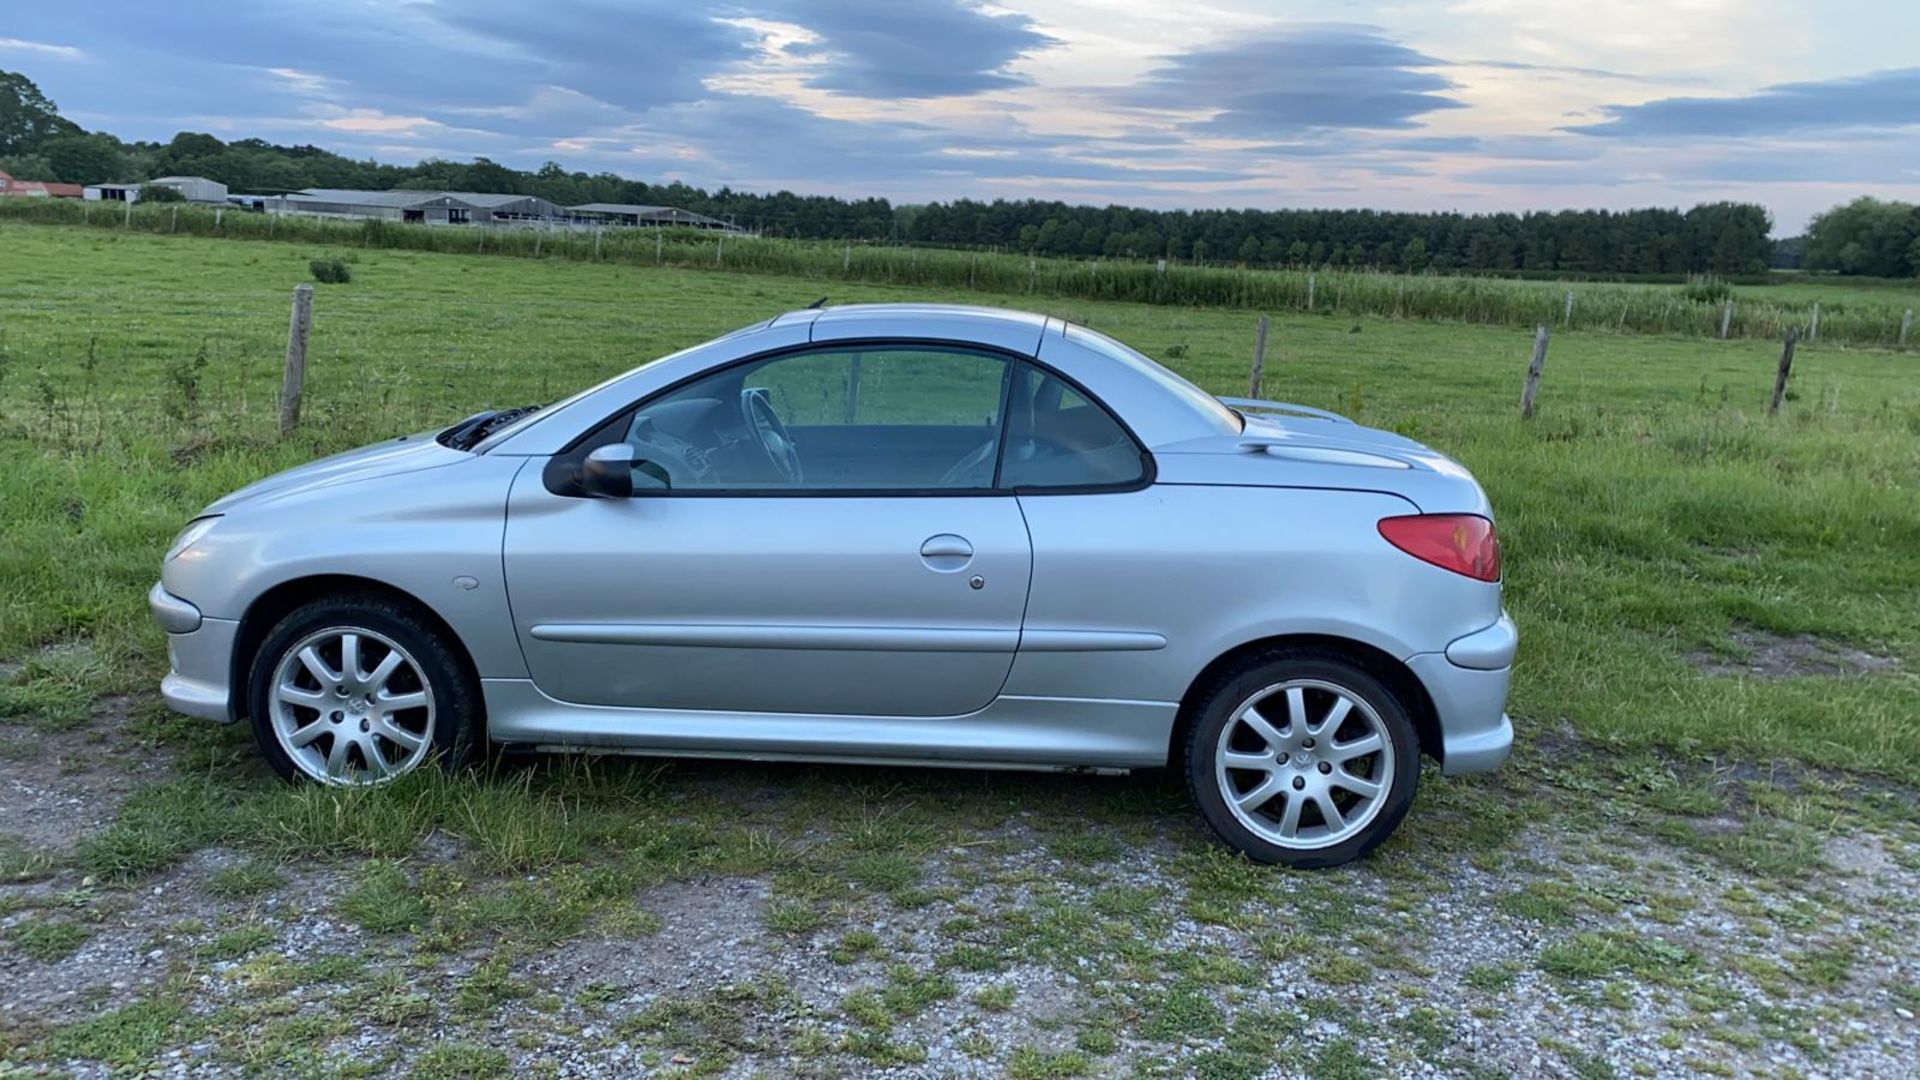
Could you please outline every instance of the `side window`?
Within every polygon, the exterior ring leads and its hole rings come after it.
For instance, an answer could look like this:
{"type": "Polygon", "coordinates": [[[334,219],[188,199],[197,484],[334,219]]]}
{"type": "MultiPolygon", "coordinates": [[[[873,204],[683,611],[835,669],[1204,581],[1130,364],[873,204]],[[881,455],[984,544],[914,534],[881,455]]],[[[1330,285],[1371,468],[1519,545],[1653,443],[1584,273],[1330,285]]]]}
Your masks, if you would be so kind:
{"type": "Polygon", "coordinates": [[[1005,401],[1014,364],[999,355],[957,348],[899,345],[812,351],[781,356],[716,372],[639,406],[628,423],[625,438],[645,465],[635,467],[635,490],[992,490],[1005,401]]]}
{"type": "Polygon", "coordinates": [[[1006,442],[1000,472],[1001,487],[1039,490],[1126,486],[1140,482],[1145,477],[1145,457],[1139,445],[1103,406],[1089,399],[1063,380],[1031,365],[1021,363],[1010,395],[1006,442]]]}

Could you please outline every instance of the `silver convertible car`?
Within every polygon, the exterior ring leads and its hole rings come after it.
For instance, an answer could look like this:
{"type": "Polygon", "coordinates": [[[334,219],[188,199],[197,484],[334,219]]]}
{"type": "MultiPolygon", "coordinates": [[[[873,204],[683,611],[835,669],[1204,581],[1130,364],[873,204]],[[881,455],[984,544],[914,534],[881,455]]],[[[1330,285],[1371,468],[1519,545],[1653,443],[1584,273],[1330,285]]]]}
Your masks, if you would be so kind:
{"type": "Polygon", "coordinates": [[[250,721],[266,759],[283,775],[333,784],[381,783],[434,759],[457,766],[487,745],[662,755],[1113,772],[1170,765],[1184,771],[1202,816],[1226,843],[1258,860],[1316,867],[1355,859],[1393,832],[1413,800],[1423,752],[1448,775],[1492,769],[1506,758],[1513,734],[1503,710],[1517,637],[1501,606],[1500,557],[1486,496],[1460,464],[1418,443],[1311,408],[1213,397],[1117,341],[1054,317],[951,305],[870,305],[793,311],[635,369],[551,406],[478,415],[442,432],[407,436],[280,473],[217,501],[189,523],[168,552],[149,603],[168,636],[171,668],[161,687],[172,708],[201,718],[250,721]]]}

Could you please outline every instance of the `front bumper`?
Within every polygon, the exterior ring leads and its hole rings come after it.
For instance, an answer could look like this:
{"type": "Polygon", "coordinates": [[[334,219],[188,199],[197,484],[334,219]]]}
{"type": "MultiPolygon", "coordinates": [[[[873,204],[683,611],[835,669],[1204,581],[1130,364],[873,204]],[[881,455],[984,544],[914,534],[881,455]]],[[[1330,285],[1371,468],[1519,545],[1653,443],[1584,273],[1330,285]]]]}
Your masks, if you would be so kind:
{"type": "Polygon", "coordinates": [[[235,718],[229,693],[233,647],[238,625],[236,621],[206,618],[192,604],[165,591],[157,584],[149,594],[149,606],[156,620],[167,632],[170,670],[161,683],[161,695],[170,708],[187,716],[229,723],[235,718]]]}
{"type": "Polygon", "coordinates": [[[1513,725],[1504,710],[1519,638],[1513,623],[1504,611],[1496,624],[1452,642],[1444,652],[1418,654],[1408,659],[1408,665],[1426,689],[1435,707],[1441,735],[1440,763],[1443,774],[1456,775],[1486,772],[1501,766],[1509,756],[1513,740],[1513,725]]]}

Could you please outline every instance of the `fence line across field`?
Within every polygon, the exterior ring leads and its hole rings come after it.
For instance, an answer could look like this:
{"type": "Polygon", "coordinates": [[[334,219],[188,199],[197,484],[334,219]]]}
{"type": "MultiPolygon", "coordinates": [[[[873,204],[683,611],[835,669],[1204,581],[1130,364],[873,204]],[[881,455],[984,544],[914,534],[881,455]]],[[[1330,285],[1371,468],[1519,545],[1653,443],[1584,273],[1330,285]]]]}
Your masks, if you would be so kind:
{"type": "Polygon", "coordinates": [[[0,219],[99,227],[109,223],[138,231],[319,244],[685,267],[713,267],[794,277],[1185,306],[1213,306],[1279,313],[1313,313],[1531,327],[1557,319],[1566,332],[1598,330],[1778,341],[1787,326],[1796,326],[1807,344],[1912,348],[1915,343],[1908,299],[1889,288],[1885,302],[1872,295],[1814,301],[1768,295],[1782,286],[1754,285],[1731,302],[1724,294],[1692,299],[1679,284],[1597,283],[1570,288],[1562,283],[1460,275],[1390,273],[1365,269],[1227,267],[1157,259],[1038,258],[1035,254],[866,245],[815,242],[683,233],[668,229],[551,230],[332,221],[187,206],[123,206],[120,215],[91,216],[91,204],[38,200],[0,200],[0,219]],[[1320,289],[1320,275],[1331,274],[1331,288],[1320,289]]]}

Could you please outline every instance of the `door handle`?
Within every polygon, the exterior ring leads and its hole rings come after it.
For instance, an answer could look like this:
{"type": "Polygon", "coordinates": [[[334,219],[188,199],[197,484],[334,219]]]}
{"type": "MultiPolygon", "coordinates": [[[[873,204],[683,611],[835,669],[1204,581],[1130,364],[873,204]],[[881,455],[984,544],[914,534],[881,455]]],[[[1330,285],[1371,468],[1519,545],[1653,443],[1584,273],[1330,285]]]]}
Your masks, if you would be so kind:
{"type": "Polygon", "coordinates": [[[939,534],[927,539],[920,548],[920,554],[925,558],[970,558],[974,553],[971,545],[965,538],[952,534],[939,534]]]}

